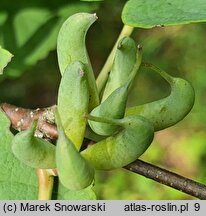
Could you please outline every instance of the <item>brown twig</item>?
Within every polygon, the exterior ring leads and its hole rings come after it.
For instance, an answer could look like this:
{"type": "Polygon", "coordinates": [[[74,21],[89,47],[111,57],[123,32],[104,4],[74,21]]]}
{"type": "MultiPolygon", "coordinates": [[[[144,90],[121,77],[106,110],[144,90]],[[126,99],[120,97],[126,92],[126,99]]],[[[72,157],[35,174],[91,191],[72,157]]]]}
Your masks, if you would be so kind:
{"type": "MultiPolygon", "coordinates": [[[[161,168],[145,162],[140,160],[137,160],[123,168],[144,176],[151,179],[155,180],[155,181],[173,188],[200,199],[206,199],[206,186],[177,174],[161,168]]],[[[24,130],[29,128],[33,120],[38,120],[38,129],[43,133],[44,137],[51,139],[57,139],[58,135],[56,127],[54,123],[50,122],[47,117],[48,111],[56,109],[54,106],[47,108],[38,109],[34,110],[17,107],[3,102],[0,106],[10,120],[12,127],[18,130],[24,130]]]]}
{"type": "Polygon", "coordinates": [[[189,179],[177,174],[148,163],[145,162],[140,160],[137,160],[130,164],[125,167],[126,169],[144,176],[148,178],[156,181],[160,183],[168,186],[181,191],[185,193],[200,199],[206,199],[206,186],[202,184],[189,179]]]}
{"type": "Polygon", "coordinates": [[[0,106],[10,120],[13,128],[19,131],[28,129],[31,125],[34,120],[38,120],[38,128],[40,132],[42,132],[44,137],[46,138],[53,139],[57,139],[58,135],[57,131],[56,126],[53,122],[52,124],[47,118],[46,115],[51,109],[51,111],[55,109],[55,106],[44,108],[38,109],[40,108],[35,109],[35,110],[18,107],[6,103],[2,103],[0,106]]]}

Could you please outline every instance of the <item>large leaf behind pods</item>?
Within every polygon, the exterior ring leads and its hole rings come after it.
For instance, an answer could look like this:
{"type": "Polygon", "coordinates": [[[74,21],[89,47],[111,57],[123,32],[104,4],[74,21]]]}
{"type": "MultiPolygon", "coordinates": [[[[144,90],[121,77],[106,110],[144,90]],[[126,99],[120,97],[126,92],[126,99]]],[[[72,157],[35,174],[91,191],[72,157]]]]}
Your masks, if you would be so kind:
{"type": "Polygon", "coordinates": [[[152,0],[129,0],[126,4],[123,10],[122,15],[122,19],[125,24],[136,27],[146,28],[150,28],[161,25],[168,26],[175,25],[192,23],[199,22],[206,22],[206,1],[204,0],[160,0],[156,1],[152,0]]]}
{"type": "Polygon", "coordinates": [[[0,199],[5,199],[3,200],[10,199],[16,200],[29,199],[37,199],[38,195],[38,181],[36,175],[35,170],[25,165],[16,159],[13,154],[11,150],[11,144],[13,136],[9,129],[10,123],[9,121],[2,111],[0,111],[0,168],[1,166],[0,173],[0,199]]]}

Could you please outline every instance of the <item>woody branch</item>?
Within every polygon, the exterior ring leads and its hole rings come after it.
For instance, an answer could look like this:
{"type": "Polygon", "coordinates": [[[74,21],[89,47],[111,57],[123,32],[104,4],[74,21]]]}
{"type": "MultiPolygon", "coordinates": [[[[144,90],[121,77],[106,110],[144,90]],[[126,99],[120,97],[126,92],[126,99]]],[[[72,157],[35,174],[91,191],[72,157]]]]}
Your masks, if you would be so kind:
{"type": "MultiPolygon", "coordinates": [[[[140,160],[137,160],[132,163],[124,167],[126,169],[135,173],[137,173],[155,181],[173,188],[200,199],[206,199],[206,186],[202,184],[177,174],[140,160]]],[[[42,137],[54,140],[58,138],[58,135],[57,131],[56,126],[53,122],[48,116],[51,115],[55,108],[55,106],[50,107],[46,108],[36,109],[35,110],[18,107],[3,102],[0,106],[1,108],[9,119],[13,128],[20,131],[25,130],[29,128],[33,120],[38,120],[38,130],[42,133],[42,137]]]]}

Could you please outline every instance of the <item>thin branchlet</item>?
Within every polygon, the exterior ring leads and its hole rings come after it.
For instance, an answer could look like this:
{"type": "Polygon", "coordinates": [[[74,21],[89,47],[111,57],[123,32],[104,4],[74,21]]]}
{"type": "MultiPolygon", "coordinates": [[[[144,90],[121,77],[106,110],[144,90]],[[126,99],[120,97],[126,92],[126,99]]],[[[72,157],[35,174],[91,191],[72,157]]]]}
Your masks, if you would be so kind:
{"type": "Polygon", "coordinates": [[[38,120],[38,130],[43,133],[44,137],[46,138],[53,139],[57,139],[58,135],[55,124],[48,121],[48,120],[49,119],[44,117],[48,115],[48,110],[51,112],[55,110],[55,106],[53,106],[49,108],[26,109],[21,107],[17,107],[6,103],[1,103],[1,108],[9,119],[13,128],[19,131],[22,131],[27,129],[31,127],[31,125],[34,120],[38,120]]]}

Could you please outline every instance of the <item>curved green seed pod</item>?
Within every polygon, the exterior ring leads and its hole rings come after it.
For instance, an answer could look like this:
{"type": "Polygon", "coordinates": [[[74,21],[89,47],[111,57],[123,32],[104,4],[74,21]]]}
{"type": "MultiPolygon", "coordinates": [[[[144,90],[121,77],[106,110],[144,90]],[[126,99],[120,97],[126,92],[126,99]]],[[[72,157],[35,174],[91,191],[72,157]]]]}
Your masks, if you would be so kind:
{"type": "Polygon", "coordinates": [[[102,136],[95,133],[94,132],[90,127],[88,124],[86,130],[85,134],[85,138],[86,138],[92,141],[97,142],[106,138],[108,136],[102,136]]]}
{"type": "Polygon", "coordinates": [[[123,129],[118,133],[99,142],[95,144],[81,152],[81,155],[93,165],[95,169],[106,170],[110,170],[123,167],[137,159],[139,156],[143,154],[150,145],[153,139],[154,134],[154,130],[152,124],[148,120],[141,116],[130,116],[120,120],[113,120],[109,119],[105,121],[105,119],[91,116],[89,118],[90,120],[106,122],[112,123],[120,125],[123,129]]]}
{"type": "Polygon", "coordinates": [[[14,136],[14,138],[12,142],[12,150],[15,156],[21,161],[25,164],[31,167],[36,168],[47,169],[51,169],[56,168],[56,164],[55,153],[56,148],[54,145],[47,141],[43,139],[34,136],[37,124],[37,122],[34,122],[29,130],[24,131],[20,132],[14,136]]]}
{"type": "MultiPolygon", "coordinates": [[[[138,70],[141,63],[141,54],[139,49],[136,55],[136,61],[135,63],[132,67],[130,72],[126,78],[126,82],[125,80],[123,85],[116,89],[98,106],[94,109],[92,111],[90,114],[97,117],[105,117],[113,119],[121,119],[124,115],[125,112],[128,95],[128,91],[131,84],[138,70]]],[[[91,128],[95,133],[100,135],[103,136],[109,136],[113,134],[118,130],[119,126],[106,123],[90,121],[89,119],[89,124],[91,128]]],[[[116,86],[120,84],[120,81],[114,85],[116,86]]],[[[111,82],[109,85],[112,86],[111,82]]],[[[122,83],[123,83],[123,79],[121,82],[122,83]]],[[[112,81],[111,79],[110,82],[112,81]]]]}
{"type": "Polygon", "coordinates": [[[145,65],[156,71],[169,83],[171,87],[171,91],[170,95],[165,98],[152,102],[138,106],[131,107],[126,109],[125,116],[131,116],[140,115],[148,119],[153,125],[155,131],[158,131],[164,129],[173,125],[180,121],[189,113],[192,108],[194,104],[195,97],[195,93],[193,88],[191,84],[187,81],[181,78],[175,78],[169,75],[165,72],[154,66],[150,64],[145,65]]]}
{"type": "MultiPolygon", "coordinates": [[[[115,90],[106,100],[93,110],[92,109],[91,115],[102,117],[106,116],[108,118],[112,118],[119,119],[123,117],[124,115],[127,101],[128,91],[128,86],[124,86],[115,90]]],[[[89,120],[88,122],[92,130],[96,133],[102,136],[108,136],[113,134],[118,130],[119,126],[100,122],[96,122],[92,121],[89,120]]]]}
{"type": "Polygon", "coordinates": [[[58,175],[61,182],[65,187],[71,190],[79,190],[84,188],[88,186],[93,182],[94,176],[94,168],[90,165],[88,161],[83,158],[77,150],[71,140],[66,137],[57,114],[56,117],[56,121],[58,129],[58,138],[56,148],[56,162],[58,171],[58,175]]]}
{"type": "Polygon", "coordinates": [[[59,65],[62,76],[68,65],[75,61],[79,61],[85,64],[85,69],[87,77],[89,88],[90,99],[89,106],[89,110],[91,110],[99,104],[99,98],[98,94],[94,75],[90,61],[87,52],[86,48],[85,41],[86,34],[89,28],[97,19],[96,14],[82,13],[78,13],[71,16],[65,21],[60,30],[57,41],[57,52],[59,65]]]}
{"type": "Polygon", "coordinates": [[[131,73],[136,60],[137,47],[135,42],[132,38],[128,37],[123,37],[120,41],[117,48],[113,65],[106,84],[102,98],[102,102],[106,100],[111,93],[118,88],[124,85],[127,81],[131,73]]]}
{"type": "Polygon", "coordinates": [[[82,144],[85,132],[86,126],[86,120],[83,115],[88,112],[89,95],[88,90],[88,86],[85,74],[85,66],[81,63],[76,61],[69,65],[65,71],[61,80],[59,88],[58,97],[58,109],[62,124],[65,132],[67,136],[74,144],[78,151],[82,144]]]}

